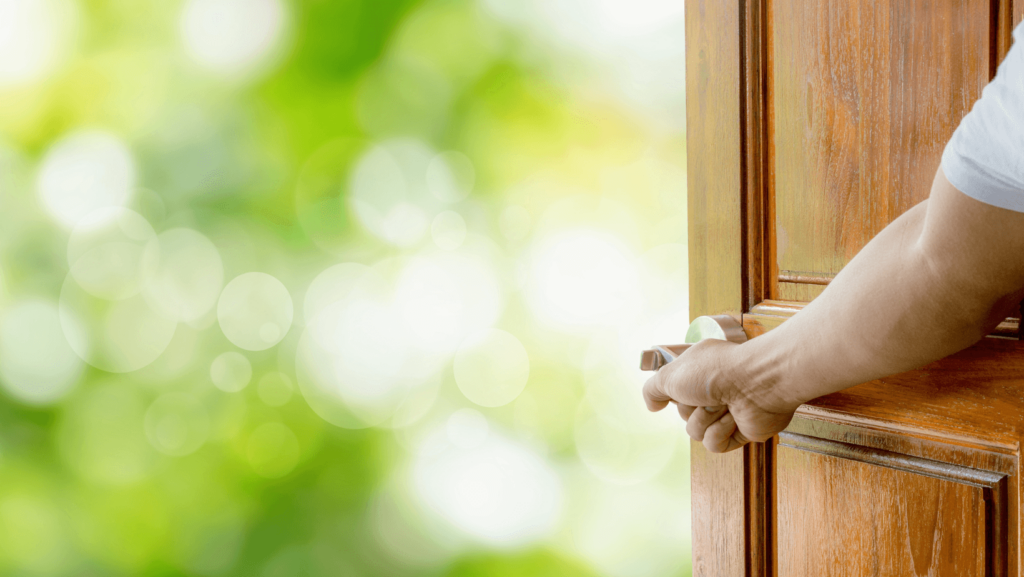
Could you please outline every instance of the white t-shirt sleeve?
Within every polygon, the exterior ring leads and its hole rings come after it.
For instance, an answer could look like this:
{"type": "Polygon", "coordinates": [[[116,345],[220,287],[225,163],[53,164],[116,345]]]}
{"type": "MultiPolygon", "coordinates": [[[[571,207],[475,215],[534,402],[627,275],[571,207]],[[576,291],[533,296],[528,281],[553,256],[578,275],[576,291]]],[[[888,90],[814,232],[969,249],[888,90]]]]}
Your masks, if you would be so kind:
{"type": "Polygon", "coordinates": [[[1024,22],[1013,30],[1014,42],[1003,62],[999,65],[995,78],[983,89],[981,98],[977,100],[969,113],[964,117],[943,151],[941,166],[946,177],[958,190],[982,202],[1002,208],[1024,212],[1024,22]]]}

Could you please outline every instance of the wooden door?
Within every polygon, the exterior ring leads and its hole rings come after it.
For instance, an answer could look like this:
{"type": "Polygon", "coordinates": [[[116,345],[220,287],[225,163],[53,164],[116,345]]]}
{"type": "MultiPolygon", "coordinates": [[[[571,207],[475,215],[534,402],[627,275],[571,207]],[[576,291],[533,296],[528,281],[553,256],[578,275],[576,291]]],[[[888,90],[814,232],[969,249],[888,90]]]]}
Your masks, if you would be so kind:
{"type": "MultiPolygon", "coordinates": [[[[1010,45],[1012,28],[1024,14],[1023,0],[687,0],[687,114],[691,317],[728,313],[741,320],[750,338],[775,328],[813,299],[876,233],[927,195],[945,143],[991,78],[1010,45]]],[[[723,455],[708,454],[698,442],[691,445],[694,576],[906,575],[997,576],[1022,574],[1018,524],[1022,489],[1018,469],[1024,426],[1024,350],[1017,318],[1009,318],[984,342],[922,369],[858,386],[803,405],[789,428],[772,440],[723,455]]]]}

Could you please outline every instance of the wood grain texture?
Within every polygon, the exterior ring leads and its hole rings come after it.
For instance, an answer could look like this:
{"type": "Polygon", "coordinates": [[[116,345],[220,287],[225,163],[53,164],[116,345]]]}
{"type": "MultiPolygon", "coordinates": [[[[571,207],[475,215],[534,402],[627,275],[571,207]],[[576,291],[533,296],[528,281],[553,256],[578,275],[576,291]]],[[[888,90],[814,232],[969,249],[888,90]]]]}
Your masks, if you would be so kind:
{"type": "MultiPolygon", "coordinates": [[[[691,318],[715,313],[741,316],[749,337],[771,330],[800,310],[802,304],[820,295],[833,275],[882,228],[926,195],[944,143],[980,92],[1009,43],[1008,14],[1018,21],[1024,13],[1019,2],[976,0],[909,0],[800,2],[796,0],[687,0],[687,99],[691,318]]],[[[946,361],[818,399],[802,407],[787,432],[815,438],[798,449],[767,443],[724,455],[707,454],[699,443],[691,443],[694,572],[695,576],[1008,574],[998,565],[983,559],[1009,559],[1010,574],[1019,574],[1019,504],[1023,499],[1018,467],[1024,406],[1024,365],[1003,356],[1019,350],[1003,348],[1007,341],[988,340],[946,361]],[[934,461],[939,469],[966,468],[960,476],[938,478],[914,458],[934,461]],[[968,480],[989,471],[1002,475],[998,490],[968,480]],[[826,440],[854,447],[831,453],[807,449],[826,440]],[[992,508],[1008,511],[1002,534],[991,527],[992,508]],[[785,463],[798,465],[782,478],[785,463]],[[815,562],[832,562],[824,572],[815,562]],[[879,461],[878,451],[893,453],[879,461]]],[[[1016,334],[1020,325],[1015,320],[1000,330],[1016,334]]]]}
{"type": "MultiPolygon", "coordinates": [[[[787,431],[915,456],[983,471],[995,471],[1006,475],[1008,518],[1003,544],[1008,565],[1015,574],[1020,574],[1020,550],[1018,541],[1021,531],[1018,506],[1024,499],[1018,470],[1021,444],[1024,439],[1024,343],[1006,338],[986,338],[968,349],[915,370],[874,381],[814,400],[801,407],[787,431]]],[[[752,338],[779,325],[802,308],[802,303],[767,301],[743,318],[745,331],[752,338]]],[[[779,493],[778,507],[785,506],[784,496],[779,493]]],[[[785,545],[781,534],[778,541],[780,554],[785,545]]]]}
{"type": "Polygon", "coordinates": [[[776,458],[776,438],[763,443],[751,443],[744,447],[745,467],[744,475],[746,499],[746,531],[747,577],[774,577],[777,573],[776,543],[777,537],[777,502],[775,480],[776,458]]]}
{"type": "Polygon", "coordinates": [[[974,346],[915,370],[876,380],[813,400],[805,405],[828,413],[855,415],[859,422],[879,424],[890,430],[924,431],[953,443],[970,443],[995,450],[1018,451],[1024,432],[1024,343],[1012,340],[986,338],[974,346]]]}
{"type": "MultiPolygon", "coordinates": [[[[744,16],[739,2],[719,0],[685,0],[686,31],[689,294],[691,320],[701,315],[730,314],[739,319],[744,307],[744,247],[743,214],[745,167],[740,116],[745,113],[741,35],[744,16]]],[[[722,455],[709,454],[700,443],[691,443],[691,472],[693,576],[702,577],[747,577],[748,533],[745,473],[747,449],[722,455]]]]}
{"type": "Polygon", "coordinates": [[[770,136],[772,129],[771,84],[772,62],[769,56],[771,44],[771,14],[769,0],[748,0],[741,3],[741,84],[741,152],[743,160],[743,202],[741,206],[744,234],[742,273],[744,282],[743,308],[747,310],[771,296],[771,288],[778,273],[771,252],[771,225],[774,221],[773,208],[773,178],[771,173],[772,143],[770,136]]]}
{"type": "Polygon", "coordinates": [[[986,575],[986,502],[983,488],[864,462],[779,446],[777,468],[779,508],[778,555],[780,577],[826,576],[907,576],[926,575],[966,577],[986,575]]]}
{"type": "MultiPolygon", "coordinates": [[[[775,226],[779,269],[827,275],[835,274],[876,234],[899,215],[927,197],[944,145],[987,83],[993,47],[992,4],[989,0],[905,0],[804,2],[800,0],[773,1],[773,67],[775,226]]],[[[779,287],[780,293],[792,297],[796,287],[779,287]]]]}
{"type": "MultiPolygon", "coordinates": [[[[913,473],[926,477],[971,486],[982,490],[984,533],[984,576],[1004,576],[1008,574],[1009,522],[1011,515],[1008,490],[1009,484],[1006,473],[993,472],[983,468],[970,467],[874,448],[805,436],[784,430],[779,436],[779,445],[810,452],[913,473]]],[[[948,536],[939,535],[941,529],[933,524],[931,534],[927,531],[918,532],[910,541],[918,553],[926,551],[938,542],[948,540],[948,536]]],[[[920,574],[919,565],[925,565],[929,570],[928,574],[945,573],[956,575],[955,568],[946,564],[936,565],[918,564],[923,554],[914,554],[914,569],[920,574]]],[[[919,507],[919,511],[924,513],[926,523],[939,512],[927,506],[919,507]]],[[[948,556],[955,562],[959,558],[955,552],[948,556]]],[[[911,504],[921,504],[911,500],[911,504]]]]}
{"type": "Polygon", "coordinates": [[[855,416],[831,413],[810,407],[804,407],[787,428],[786,432],[868,448],[881,450],[908,456],[955,465],[966,468],[996,473],[1012,478],[1018,476],[1018,460],[1015,452],[1004,447],[986,447],[984,443],[954,442],[924,429],[911,430],[887,429],[877,423],[868,422],[855,416]]]}
{"type": "Polygon", "coordinates": [[[747,576],[746,561],[748,553],[746,516],[745,451],[735,451],[721,455],[707,452],[699,442],[691,441],[691,458],[692,574],[696,577],[743,577],[747,576]]]}
{"type": "Polygon", "coordinates": [[[687,0],[686,7],[688,215],[689,289],[691,319],[707,314],[732,314],[738,318],[742,311],[743,294],[742,187],[743,165],[741,151],[740,3],[717,0],[687,0]]]}

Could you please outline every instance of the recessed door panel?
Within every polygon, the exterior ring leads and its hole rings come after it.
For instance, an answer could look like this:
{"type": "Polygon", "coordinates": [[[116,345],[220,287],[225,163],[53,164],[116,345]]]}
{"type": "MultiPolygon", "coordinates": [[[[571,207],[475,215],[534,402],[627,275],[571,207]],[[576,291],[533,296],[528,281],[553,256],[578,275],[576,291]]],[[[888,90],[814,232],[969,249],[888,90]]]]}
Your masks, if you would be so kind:
{"type": "Polygon", "coordinates": [[[994,14],[1000,3],[989,0],[833,0],[818,2],[775,0],[769,3],[771,155],[775,201],[774,243],[779,282],[772,297],[784,300],[810,300],[880,229],[927,196],[945,144],[994,73],[996,34],[994,14]]]}
{"type": "Polygon", "coordinates": [[[1003,526],[1005,498],[999,475],[785,433],[781,435],[777,455],[777,488],[778,576],[949,576],[961,577],[1003,574],[1006,536],[1003,526]]]}

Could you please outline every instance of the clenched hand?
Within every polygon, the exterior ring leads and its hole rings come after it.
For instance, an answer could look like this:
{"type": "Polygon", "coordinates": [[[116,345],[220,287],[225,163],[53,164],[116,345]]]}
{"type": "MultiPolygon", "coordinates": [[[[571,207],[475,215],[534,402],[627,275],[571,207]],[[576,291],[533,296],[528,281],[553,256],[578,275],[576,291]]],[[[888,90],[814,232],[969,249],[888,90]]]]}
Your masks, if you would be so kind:
{"type": "Polygon", "coordinates": [[[687,423],[687,433],[695,440],[702,442],[710,452],[717,453],[732,451],[751,441],[763,442],[769,439],[788,425],[801,402],[786,401],[773,391],[773,387],[762,384],[755,386],[746,369],[751,363],[745,362],[744,357],[752,349],[732,342],[709,339],[696,344],[685,351],[677,359],[661,368],[644,384],[643,393],[649,411],[661,411],[671,402],[676,403],[680,415],[687,423]],[[718,408],[711,413],[704,407],[718,408]]]}

